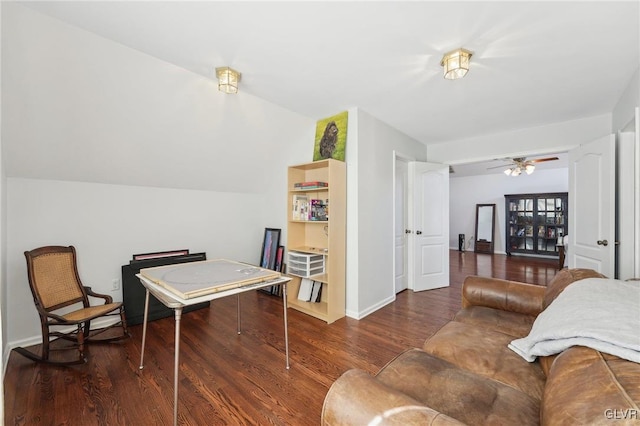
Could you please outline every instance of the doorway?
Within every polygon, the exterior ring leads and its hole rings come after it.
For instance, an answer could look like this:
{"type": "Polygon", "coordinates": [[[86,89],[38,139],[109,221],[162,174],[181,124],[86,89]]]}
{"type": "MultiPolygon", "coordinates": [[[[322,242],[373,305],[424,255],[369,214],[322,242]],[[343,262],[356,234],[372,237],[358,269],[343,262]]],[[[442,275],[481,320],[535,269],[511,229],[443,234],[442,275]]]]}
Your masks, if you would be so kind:
{"type": "Polygon", "coordinates": [[[407,227],[408,221],[408,164],[410,159],[394,153],[394,175],[395,177],[394,188],[394,278],[395,294],[407,289],[409,280],[408,275],[408,246],[407,242],[408,231],[407,227]]]}
{"type": "Polygon", "coordinates": [[[394,258],[393,262],[394,278],[394,295],[408,288],[417,291],[449,286],[448,236],[449,232],[449,184],[448,167],[441,164],[418,162],[413,159],[394,152],[394,184],[393,188],[394,206],[393,216],[394,230],[394,258]]]}

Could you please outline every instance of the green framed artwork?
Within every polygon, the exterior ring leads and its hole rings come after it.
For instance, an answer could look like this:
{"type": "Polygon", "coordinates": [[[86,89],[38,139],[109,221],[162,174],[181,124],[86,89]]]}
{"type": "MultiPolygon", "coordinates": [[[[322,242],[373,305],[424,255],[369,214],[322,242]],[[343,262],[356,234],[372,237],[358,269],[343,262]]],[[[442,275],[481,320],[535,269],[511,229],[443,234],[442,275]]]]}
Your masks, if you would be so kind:
{"type": "Polygon", "coordinates": [[[331,158],[342,161],[345,161],[345,151],[347,134],[348,114],[348,111],[317,121],[313,160],[316,161],[331,158]]]}

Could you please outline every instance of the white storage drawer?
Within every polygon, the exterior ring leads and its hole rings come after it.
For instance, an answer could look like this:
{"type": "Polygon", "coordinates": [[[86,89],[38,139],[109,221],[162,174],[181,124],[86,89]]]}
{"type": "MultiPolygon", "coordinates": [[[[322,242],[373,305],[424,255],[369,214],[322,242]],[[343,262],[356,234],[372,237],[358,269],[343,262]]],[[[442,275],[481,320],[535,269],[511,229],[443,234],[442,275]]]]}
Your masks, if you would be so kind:
{"type": "Polygon", "coordinates": [[[325,256],[321,254],[313,254],[297,252],[288,252],[288,264],[287,273],[302,277],[309,277],[314,275],[323,274],[325,271],[325,256]]]}

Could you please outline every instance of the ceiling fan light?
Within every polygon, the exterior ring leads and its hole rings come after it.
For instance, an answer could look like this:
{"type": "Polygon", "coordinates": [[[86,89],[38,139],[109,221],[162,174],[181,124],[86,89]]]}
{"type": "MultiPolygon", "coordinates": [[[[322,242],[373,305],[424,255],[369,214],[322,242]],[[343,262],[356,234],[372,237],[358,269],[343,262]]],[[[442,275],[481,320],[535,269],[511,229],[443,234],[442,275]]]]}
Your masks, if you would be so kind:
{"type": "Polygon", "coordinates": [[[518,176],[520,175],[522,171],[520,167],[515,167],[512,171],[511,176],[518,176]]]}
{"type": "Polygon", "coordinates": [[[504,173],[508,176],[510,176],[512,174],[512,170],[513,169],[509,168],[505,170],[504,169],[504,173]]]}
{"type": "Polygon", "coordinates": [[[533,173],[535,169],[535,165],[531,164],[527,164],[525,168],[526,173],[529,175],[533,173]]]}

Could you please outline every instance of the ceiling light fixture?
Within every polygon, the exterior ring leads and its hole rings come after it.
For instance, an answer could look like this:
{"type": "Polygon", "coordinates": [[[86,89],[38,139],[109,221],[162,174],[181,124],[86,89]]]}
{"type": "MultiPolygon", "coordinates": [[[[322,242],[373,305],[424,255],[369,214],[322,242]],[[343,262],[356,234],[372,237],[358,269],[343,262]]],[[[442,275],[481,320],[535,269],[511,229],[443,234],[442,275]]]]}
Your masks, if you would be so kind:
{"type": "Polygon", "coordinates": [[[473,53],[463,48],[459,48],[444,55],[441,61],[441,65],[444,69],[444,78],[452,80],[461,78],[465,76],[469,69],[470,56],[471,57],[473,53]]]}
{"type": "Polygon", "coordinates": [[[223,92],[229,94],[234,94],[238,92],[238,83],[241,78],[241,73],[229,67],[220,67],[216,69],[216,75],[218,79],[218,89],[223,92]]]}
{"type": "Polygon", "coordinates": [[[532,164],[528,164],[523,167],[519,166],[520,165],[515,165],[503,171],[508,176],[519,176],[523,171],[527,174],[529,175],[533,173],[536,167],[532,164]]]}

